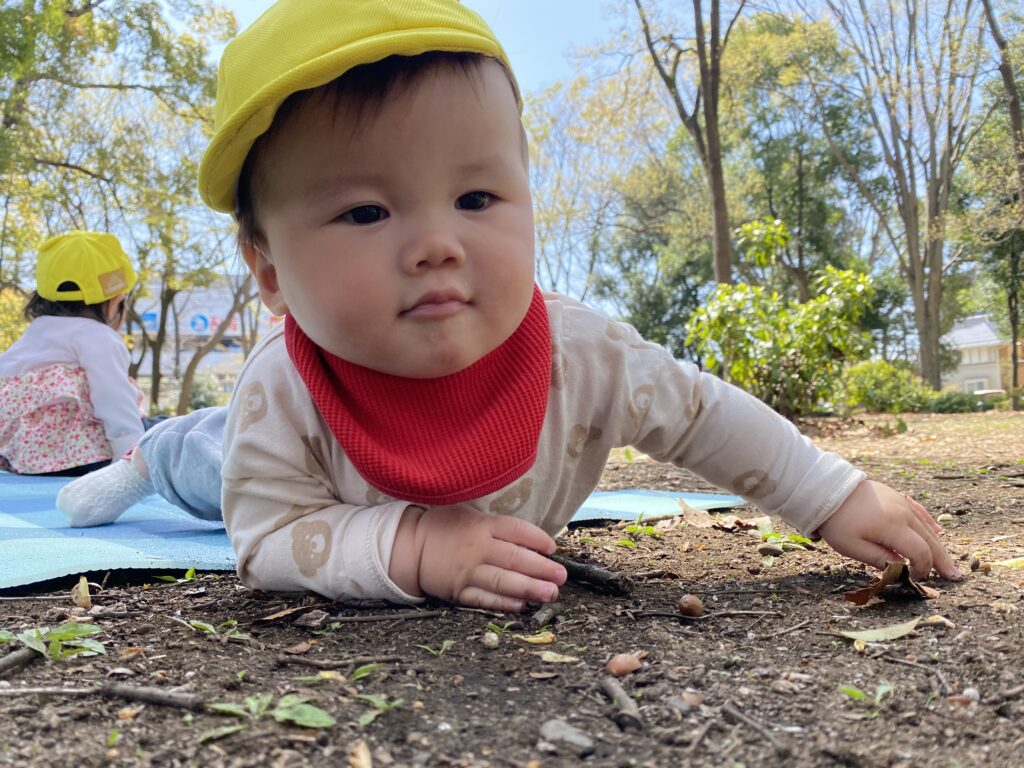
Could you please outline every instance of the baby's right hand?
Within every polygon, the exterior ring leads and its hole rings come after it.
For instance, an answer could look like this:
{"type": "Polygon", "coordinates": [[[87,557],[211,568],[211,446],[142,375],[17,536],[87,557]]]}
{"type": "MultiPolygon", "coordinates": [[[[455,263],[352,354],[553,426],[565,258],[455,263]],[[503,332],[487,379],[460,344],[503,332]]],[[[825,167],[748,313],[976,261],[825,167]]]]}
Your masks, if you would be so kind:
{"type": "Polygon", "coordinates": [[[546,603],[558,600],[558,588],[567,578],[565,568],[544,556],[555,551],[555,541],[540,528],[522,519],[500,515],[489,515],[465,506],[455,505],[428,509],[422,513],[416,526],[416,550],[419,555],[419,586],[424,593],[460,604],[500,611],[521,612],[527,601],[546,603]]]}

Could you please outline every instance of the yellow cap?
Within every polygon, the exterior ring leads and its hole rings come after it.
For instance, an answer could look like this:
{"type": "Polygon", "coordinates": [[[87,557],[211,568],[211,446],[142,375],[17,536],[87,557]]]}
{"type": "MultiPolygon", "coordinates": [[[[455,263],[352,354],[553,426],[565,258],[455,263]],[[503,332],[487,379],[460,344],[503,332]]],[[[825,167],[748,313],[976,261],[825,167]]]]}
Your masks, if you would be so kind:
{"type": "Polygon", "coordinates": [[[83,301],[87,304],[98,304],[131,290],[137,282],[137,277],[129,258],[124,252],[117,238],[111,234],[82,231],[71,231],[47,240],[41,247],[36,266],[37,293],[44,299],[52,301],[83,301]],[[63,282],[72,282],[79,286],[77,290],[57,290],[63,282]]]}
{"type": "Polygon", "coordinates": [[[356,66],[376,62],[393,55],[413,56],[432,51],[477,53],[501,60],[511,76],[511,67],[499,43],[483,20],[456,0],[279,0],[227,46],[220,62],[213,137],[203,157],[199,172],[199,191],[204,201],[216,211],[234,212],[237,185],[243,164],[255,140],[269,129],[277,109],[291,94],[327,84],[356,66]]]}

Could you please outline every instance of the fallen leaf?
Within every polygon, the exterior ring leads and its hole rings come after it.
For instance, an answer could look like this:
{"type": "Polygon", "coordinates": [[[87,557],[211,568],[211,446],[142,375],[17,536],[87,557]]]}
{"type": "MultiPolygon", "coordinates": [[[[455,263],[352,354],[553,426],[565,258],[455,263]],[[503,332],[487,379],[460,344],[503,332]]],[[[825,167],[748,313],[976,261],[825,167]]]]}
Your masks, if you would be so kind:
{"type": "Polygon", "coordinates": [[[555,642],[556,638],[553,632],[547,630],[529,636],[519,635],[513,635],[517,638],[531,644],[543,645],[544,644],[551,644],[555,642]]]}
{"type": "Polygon", "coordinates": [[[923,599],[937,598],[941,593],[936,589],[919,584],[911,578],[909,567],[904,562],[890,562],[880,576],[872,583],[866,587],[844,594],[845,599],[857,605],[864,605],[888,586],[899,582],[923,599]]]}
{"type": "Polygon", "coordinates": [[[299,612],[309,611],[311,606],[298,606],[284,609],[263,617],[256,619],[256,621],[265,622],[270,622],[278,620],[299,612]]]}
{"type": "Polygon", "coordinates": [[[534,654],[540,657],[541,661],[549,663],[575,663],[580,661],[579,658],[561,654],[550,651],[544,651],[542,652],[534,652],[534,654]]]}
{"type": "Polygon", "coordinates": [[[956,624],[947,618],[938,614],[934,614],[925,618],[921,624],[930,626],[939,625],[945,626],[949,628],[955,628],[956,624]]]}
{"type": "Polygon", "coordinates": [[[299,655],[304,654],[311,650],[312,646],[309,642],[303,641],[283,650],[286,654],[299,655]]]}
{"type": "Polygon", "coordinates": [[[606,664],[606,668],[609,673],[616,677],[621,677],[641,668],[642,664],[639,654],[621,653],[613,656],[606,664]]]}
{"type": "Polygon", "coordinates": [[[120,655],[120,660],[125,661],[144,655],[145,651],[143,648],[131,646],[124,649],[120,655]]]}
{"type": "Polygon", "coordinates": [[[126,708],[120,709],[117,713],[117,719],[122,721],[133,720],[138,714],[142,712],[144,708],[144,705],[133,708],[126,708]]]}
{"type": "Polygon", "coordinates": [[[1024,568],[1024,557],[1020,557],[1006,560],[996,561],[994,564],[998,566],[1013,568],[1024,568]]]}
{"type": "Polygon", "coordinates": [[[81,575],[78,583],[71,589],[71,597],[72,601],[75,605],[88,611],[92,606],[91,598],[88,581],[84,575],[81,575]]]}
{"type": "Polygon", "coordinates": [[[559,677],[559,673],[555,672],[536,671],[532,671],[527,674],[531,679],[540,680],[544,680],[553,679],[559,677]]]}
{"type": "Polygon", "coordinates": [[[922,619],[920,617],[904,623],[865,630],[855,631],[835,631],[835,634],[855,640],[861,640],[865,642],[878,642],[900,638],[913,632],[922,619]]]}
{"type": "Polygon", "coordinates": [[[345,676],[336,670],[322,670],[317,672],[316,679],[332,682],[343,683],[347,682],[345,676]]]}
{"type": "Polygon", "coordinates": [[[372,757],[368,744],[365,740],[362,740],[350,746],[347,753],[350,768],[372,768],[373,764],[372,757]]]}

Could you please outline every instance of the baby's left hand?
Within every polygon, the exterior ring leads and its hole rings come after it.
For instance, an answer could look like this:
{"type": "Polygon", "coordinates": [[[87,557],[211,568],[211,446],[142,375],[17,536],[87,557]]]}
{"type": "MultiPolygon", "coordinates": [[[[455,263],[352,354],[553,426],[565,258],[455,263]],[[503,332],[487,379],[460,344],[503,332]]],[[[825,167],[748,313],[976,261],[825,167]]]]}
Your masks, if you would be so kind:
{"type": "Polygon", "coordinates": [[[953,581],[962,578],[951,556],[942,545],[937,534],[942,530],[923,506],[906,496],[883,484],[868,480],[861,483],[836,511],[821,525],[818,532],[825,541],[839,553],[882,569],[891,561],[909,560],[912,575],[921,580],[929,576],[933,568],[942,576],[953,581]]]}

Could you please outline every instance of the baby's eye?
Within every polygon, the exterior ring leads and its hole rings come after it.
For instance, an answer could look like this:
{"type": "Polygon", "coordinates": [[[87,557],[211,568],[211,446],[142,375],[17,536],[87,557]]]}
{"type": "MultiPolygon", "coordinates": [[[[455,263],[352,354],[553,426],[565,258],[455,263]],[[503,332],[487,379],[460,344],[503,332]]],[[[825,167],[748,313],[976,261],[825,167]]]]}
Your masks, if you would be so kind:
{"type": "Polygon", "coordinates": [[[456,202],[456,207],[460,209],[473,211],[482,210],[488,207],[493,202],[493,197],[490,193],[481,191],[475,191],[463,195],[458,198],[456,202]]]}
{"type": "Polygon", "coordinates": [[[354,208],[346,212],[339,217],[343,221],[353,224],[360,225],[366,225],[375,223],[387,218],[389,214],[384,208],[374,205],[363,205],[354,208]]]}

